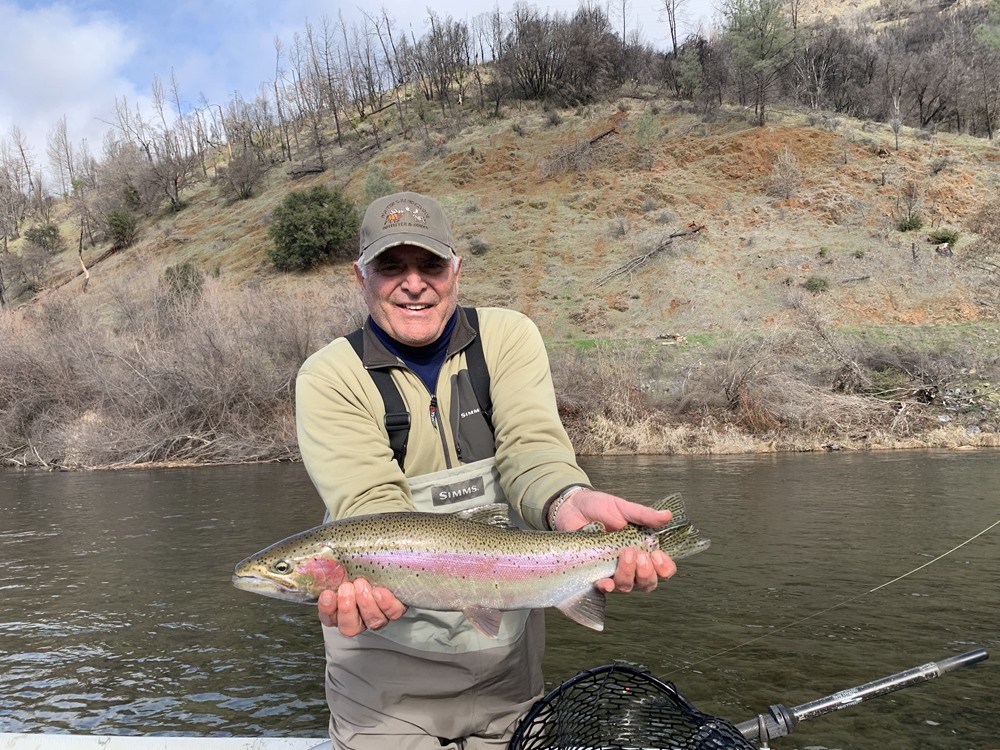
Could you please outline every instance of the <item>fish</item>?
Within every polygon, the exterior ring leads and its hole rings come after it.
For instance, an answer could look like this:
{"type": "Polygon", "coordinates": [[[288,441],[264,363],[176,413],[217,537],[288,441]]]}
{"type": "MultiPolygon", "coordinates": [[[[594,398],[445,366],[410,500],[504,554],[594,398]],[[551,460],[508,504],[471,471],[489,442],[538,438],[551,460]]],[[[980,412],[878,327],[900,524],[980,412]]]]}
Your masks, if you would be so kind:
{"type": "Polygon", "coordinates": [[[629,524],[620,530],[608,532],[598,523],[573,532],[523,530],[511,524],[507,504],[491,504],[454,514],[395,512],[348,517],[292,535],[244,559],[236,566],[231,582],[238,589],[293,602],[315,603],[323,591],[359,577],[391,591],[405,605],[429,610],[460,611],[479,632],[490,638],[497,638],[502,611],[555,607],[571,619],[593,630],[604,630],[605,594],[593,586],[596,581],[613,576],[622,549],[629,547],[650,552],[660,549],[676,561],[702,551],[711,545],[690,522],[680,496],[675,493],[653,504],[654,509],[669,509],[673,515],[666,525],[657,529],[629,524]]]}

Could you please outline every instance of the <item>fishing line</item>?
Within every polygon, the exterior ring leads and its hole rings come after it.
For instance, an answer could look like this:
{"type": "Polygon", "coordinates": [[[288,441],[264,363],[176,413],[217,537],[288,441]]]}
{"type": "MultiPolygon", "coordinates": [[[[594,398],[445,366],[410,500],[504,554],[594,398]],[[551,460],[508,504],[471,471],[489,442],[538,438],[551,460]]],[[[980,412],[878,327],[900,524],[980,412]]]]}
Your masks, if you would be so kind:
{"type": "Polygon", "coordinates": [[[790,629],[803,623],[858,600],[867,595],[889,586],[935,563],[984,535],[1000,524],[1000,518],[998,520],[978,533],[945,552],[913,569],[858,595],[806,616],[756,637],[686,665],[677,668],[665,674],[669,675],[689,669],[767,638],[790,629]]]}

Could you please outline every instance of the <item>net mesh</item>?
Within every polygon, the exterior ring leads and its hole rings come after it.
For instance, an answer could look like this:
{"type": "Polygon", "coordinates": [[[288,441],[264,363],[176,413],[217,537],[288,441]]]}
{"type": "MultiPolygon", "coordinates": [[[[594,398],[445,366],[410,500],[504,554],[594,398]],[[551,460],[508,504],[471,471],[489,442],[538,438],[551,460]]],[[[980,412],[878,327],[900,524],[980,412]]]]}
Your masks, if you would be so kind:
{"type": "Polygon", "coordinates": [[[728,721],[700,712],[682,696],[671,683],[660,680],[644,669],[617,664],[587,670],[568,680],[537,702],[521,721],[509,745],[510,750],[663,750],[754,750],[754,746],[728,721]]]}

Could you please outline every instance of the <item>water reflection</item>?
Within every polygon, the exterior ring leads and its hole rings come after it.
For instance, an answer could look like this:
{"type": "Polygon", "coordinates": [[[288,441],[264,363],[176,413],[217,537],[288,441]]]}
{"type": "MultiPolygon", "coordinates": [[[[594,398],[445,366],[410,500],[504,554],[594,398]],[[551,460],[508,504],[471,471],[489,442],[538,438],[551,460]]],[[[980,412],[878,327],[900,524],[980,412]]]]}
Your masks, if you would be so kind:
{"type": "MultiPolygon", "coordinates": [[[[614,457],[585,462],[597,485],[648,501],[681,489],[691,516],[713,542],[711,550],[681,563],[679,574],[651,596],[612,597],[604,633],[594,633],[550,611],[546,674],[552,686],[581,669],[621,659],[640,663],[672,681],[701,709],[739,722],[778,701],[790,706],[974,647],[997,648],[999,639],[995,622],[1000,589],[1000,534],[990,534],[885,589],[871,590],[952,548],[997,519],[1000,464],[997,453],[903,453],[709,458],[614,457]]],[[[320,520],[319,502],[300,465],[66,474],[0,472],[0,731],[322,736],[326,720],[322,689],[321,641],[312,608],[240,593],[228,583],[233,565],[249,553],[320,520]]],[[[997,747],[993,707],[1000,699],[1000,683],[989,662],[804,725],[777,747],[921,747],[939,750],[997,747]]]]}

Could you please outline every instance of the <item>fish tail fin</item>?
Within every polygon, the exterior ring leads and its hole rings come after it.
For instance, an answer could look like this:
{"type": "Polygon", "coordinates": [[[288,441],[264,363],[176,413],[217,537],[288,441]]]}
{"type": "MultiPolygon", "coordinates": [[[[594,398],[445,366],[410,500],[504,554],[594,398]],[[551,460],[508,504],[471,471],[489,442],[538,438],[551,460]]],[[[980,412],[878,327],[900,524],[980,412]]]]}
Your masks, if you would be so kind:
{"type": "Polygon", "coordinates": [[[652,504],[658,510],[670,510],[672,514],[671,521],[662,527],[651,530],[656,542],[656,547],[663,551],[675,560],[690,556],[706,549],[710,546],[710,540],[701,538],[699,530],[691,525],[683,502],[679,494],[672,494],[652,504]]]}

